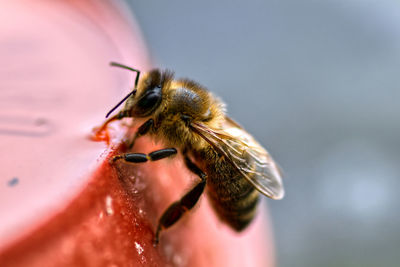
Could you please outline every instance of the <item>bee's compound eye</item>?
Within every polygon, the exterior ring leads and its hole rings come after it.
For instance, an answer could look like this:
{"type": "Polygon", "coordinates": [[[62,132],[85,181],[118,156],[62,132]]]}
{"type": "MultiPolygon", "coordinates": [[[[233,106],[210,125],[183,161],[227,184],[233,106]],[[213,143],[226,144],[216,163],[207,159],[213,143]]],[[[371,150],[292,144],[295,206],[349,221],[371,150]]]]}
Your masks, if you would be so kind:
{"type": "Polygon", "coordinates": [[[138,100],[138,101],[135,108],[135,115],[140,116],[145,116],[150,115],[152,111],[153,111],[158,107],[161,102],[162,97],[161,88],[157,87],[154,88],[149,90],[138,100]]]}
{"type": "Polygon", "coordinates": [[[145,95],[139,100],[138,105],[141,109],[146,110],[150,109],[156,105],[159,101],[161,98],[162,97],[158,94],[153,92],[150,93],[145,95]]]}

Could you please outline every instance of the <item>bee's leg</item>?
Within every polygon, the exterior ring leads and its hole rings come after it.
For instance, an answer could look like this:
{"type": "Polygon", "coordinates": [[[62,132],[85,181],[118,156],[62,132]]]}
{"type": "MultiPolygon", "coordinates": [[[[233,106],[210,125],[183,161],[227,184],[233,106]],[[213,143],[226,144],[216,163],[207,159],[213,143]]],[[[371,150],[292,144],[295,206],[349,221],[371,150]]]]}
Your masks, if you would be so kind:
{"type": "Polygon", "coordinates": [[[145,122],[139,127],[131,141],[128,144],[128,149],[131,149],[134,145],[135,142],[137,138],[144,135],[150,130],[154,123],[154,120],[152,119],[150,119],[145,122]]]}
{"type": "Polygon", "coordinates": [[[159,241],[159,237],[161,230],[165,229],[171,226],[177,222],[186,212],[193,208],[198,201],[204,190],[206,183],[207,175],[186,156],[185,155],[185,162],[187,167],[194,173],[198,175],[202,180],[195,186],[179,200],[171,204],[163,214],[160,218],[159,221],[155,236],[154,244],[157,245],[159,241]]]}
{"type": "Polygon", "coordinates": [[[148,154],[140,153],[127,153],[115,156],[112,158],[112,162],[115,162],[116,160],[123,159],[128,162],[139,163],[147,162],[148,160],[153,161],[159,160],[177,154],[177,150],[174,148],[164,148],[166,149],[162,149],[154,151],[148,154]]]}

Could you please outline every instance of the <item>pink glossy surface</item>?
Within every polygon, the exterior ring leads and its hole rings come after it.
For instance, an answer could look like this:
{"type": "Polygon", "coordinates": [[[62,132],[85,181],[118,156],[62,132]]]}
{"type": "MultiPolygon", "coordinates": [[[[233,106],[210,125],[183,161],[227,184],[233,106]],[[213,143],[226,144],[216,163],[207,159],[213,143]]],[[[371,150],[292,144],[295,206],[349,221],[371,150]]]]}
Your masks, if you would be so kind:
{"type": "Polygon", "coordinates": [[[0,68],[0,159],[1,163],[0,176],[0,248],[20,236],[30,231],[31,227],[48,219],[53,213],[66,205],[68,199],[72,199],[88,181],[87,175],[95,170],[101,161],[100,157],[106,148],[105,143],[93,142],[84,137],[90,133],[92,127],[104,118],[106,110],[117,102],[120,95],[128,92],[133,78],[129,73],[110,68],[108,63],[112,60],[123,62],[134,62],[138,68],[146,69],[148,65],[147,53],[134,27],[115,9],[111,9],[105,0],[102,4],[92,4],[88,1],[77,6],[72,2],[67,3],[60,1],[3,1],[0,5],[0,57],[2,61],[0,68]],[[19,182],[13,186],[9,184],[15,177],[19,182]]]}

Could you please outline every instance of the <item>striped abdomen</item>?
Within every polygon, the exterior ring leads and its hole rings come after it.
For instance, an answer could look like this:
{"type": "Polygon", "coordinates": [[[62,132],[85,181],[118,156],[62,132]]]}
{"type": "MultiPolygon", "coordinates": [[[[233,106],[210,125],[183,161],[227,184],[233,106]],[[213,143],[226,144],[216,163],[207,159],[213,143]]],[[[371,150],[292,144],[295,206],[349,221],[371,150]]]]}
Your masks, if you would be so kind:
{"type": "Polygon", "coordinates": [[[252,220],[254,218],[259,197],[259,193],[252,184],[251,184],[229,163],[219,157],[213,164],[208,165],[206,170],[208,177],[207,181],[208,189],[208,194],[214,209],[221,220],[228,224],[237,231],[243,230],[252,220]]]}

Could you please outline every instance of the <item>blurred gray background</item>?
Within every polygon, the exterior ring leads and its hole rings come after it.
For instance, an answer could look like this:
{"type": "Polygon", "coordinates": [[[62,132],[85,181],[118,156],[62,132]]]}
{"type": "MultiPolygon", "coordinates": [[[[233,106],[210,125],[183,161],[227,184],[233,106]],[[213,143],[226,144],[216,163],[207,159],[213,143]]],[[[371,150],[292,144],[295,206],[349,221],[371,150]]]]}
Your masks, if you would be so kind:
{"type": "Polygon", "coordinates": [[[279,266],[400,266],[400,218],[399,214],[400,134],[400,2],[387,0],[373,1],[344,0],[232,1],[133,1],[128,2],[135,13],[157,65],[175,70],[178,76],[191,78],[201,82],[227,102],[229,113],[267,147],[284,169],[286,196],[283,201],[268,201],[274,228],[279,266]]]}

